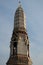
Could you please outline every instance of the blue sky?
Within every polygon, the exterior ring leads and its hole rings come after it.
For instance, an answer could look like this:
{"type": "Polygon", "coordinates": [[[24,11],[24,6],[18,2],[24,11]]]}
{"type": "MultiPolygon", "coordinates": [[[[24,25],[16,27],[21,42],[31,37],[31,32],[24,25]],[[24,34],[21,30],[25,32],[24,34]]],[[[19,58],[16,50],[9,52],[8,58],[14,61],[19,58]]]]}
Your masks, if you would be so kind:
{"type": "MultiPolygon", "coordinates": [[[[30,45],[30,54],[33,64],[34,65],[43,65],[43,0],[21,0],[21,3],[23,8],[26,15],[26,19],[27,31],[29,37],[30,45]]],[[[10,50],[9,45],[10,47],[10,41],[12,34],[13,28],[14,18],[14,14],[18,6],[18,1],[16,0],[0,0],[0,65],[6,65],[6,63],[8,59],[10,54],[10,50]]]]}

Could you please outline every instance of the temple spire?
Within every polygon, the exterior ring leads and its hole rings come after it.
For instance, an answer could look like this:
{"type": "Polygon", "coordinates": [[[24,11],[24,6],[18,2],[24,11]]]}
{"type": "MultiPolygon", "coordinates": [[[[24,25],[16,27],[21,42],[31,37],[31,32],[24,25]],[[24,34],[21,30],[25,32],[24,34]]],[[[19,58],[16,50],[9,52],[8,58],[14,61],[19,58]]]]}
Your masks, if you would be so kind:
{"type": "Polygon", "coordinates": [[[21,8],[21,4],[20,0],[17,0],[19,5],[20,6],[16,9],[14,17],[14,26],[12,35],[10,43],[10,56],[6,64],[7,65],[32,65],[29,52],[29,42],[28,35],[26,29],[26,23],[25,16],[22,6],[21,8]]]}

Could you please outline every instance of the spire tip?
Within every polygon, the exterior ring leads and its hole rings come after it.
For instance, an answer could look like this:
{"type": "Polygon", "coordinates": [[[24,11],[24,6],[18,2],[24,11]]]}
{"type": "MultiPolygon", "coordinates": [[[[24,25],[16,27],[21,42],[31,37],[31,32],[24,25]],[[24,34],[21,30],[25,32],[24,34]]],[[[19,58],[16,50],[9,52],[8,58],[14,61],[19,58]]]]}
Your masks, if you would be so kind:
{"type": "Polygon", "coordinates": [[[19,5],[21,5],[21,1],[19,0],[19,5]]]}

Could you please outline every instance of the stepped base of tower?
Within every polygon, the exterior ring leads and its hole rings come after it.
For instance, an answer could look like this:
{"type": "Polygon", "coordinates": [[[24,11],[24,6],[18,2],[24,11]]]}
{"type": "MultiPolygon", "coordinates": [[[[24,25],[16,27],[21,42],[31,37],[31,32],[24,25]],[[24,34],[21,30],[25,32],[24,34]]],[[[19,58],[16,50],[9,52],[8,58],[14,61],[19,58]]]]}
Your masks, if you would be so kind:
{"type": "Polygon", "coordinates": [[[16,56],[11,56],[6,64],[7,65],[28,65],[28,60],[27,56],[23,55],[14,55],[16,56]]]}

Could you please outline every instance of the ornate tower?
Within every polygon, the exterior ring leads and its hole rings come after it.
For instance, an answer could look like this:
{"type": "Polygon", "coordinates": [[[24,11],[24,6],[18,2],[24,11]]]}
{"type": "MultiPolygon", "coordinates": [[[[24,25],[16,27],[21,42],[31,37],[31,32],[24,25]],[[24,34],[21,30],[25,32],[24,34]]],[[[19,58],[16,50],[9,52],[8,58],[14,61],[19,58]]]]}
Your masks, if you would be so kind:
{"type": "Polygon", "coordinates": [[[9,59],[6,64],[7,65],[32,65],[32,64],[29,53],[29,41],[28,36],[26,30],[26,22],[25,18],[26,18],[22,7],[21,6],[20,4],[15,13],[14,20],[14,27],[11,39],[10,46],[10,55],[9,59]]]}

